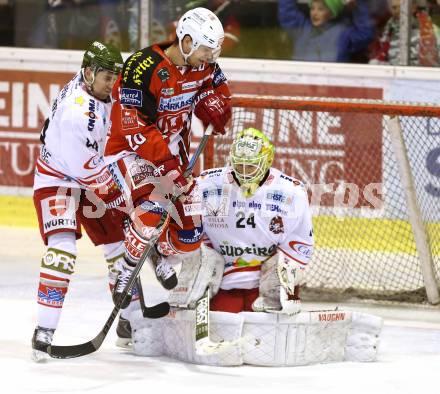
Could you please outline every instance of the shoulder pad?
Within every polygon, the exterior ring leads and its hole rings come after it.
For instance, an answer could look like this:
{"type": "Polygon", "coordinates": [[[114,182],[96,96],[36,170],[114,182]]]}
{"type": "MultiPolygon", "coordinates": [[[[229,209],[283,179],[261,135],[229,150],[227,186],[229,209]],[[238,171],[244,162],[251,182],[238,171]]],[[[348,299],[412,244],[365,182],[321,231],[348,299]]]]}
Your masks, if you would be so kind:
{"type": "Polygon", "coordinates": [[[158,52],[154,51],[152,47],[146,48],[136,52],[131,55],[124,64],[122,74],[122,78],[124,86],[139,87],[143,85],[149,86],[153,73],[163,58],[158,52]]]}

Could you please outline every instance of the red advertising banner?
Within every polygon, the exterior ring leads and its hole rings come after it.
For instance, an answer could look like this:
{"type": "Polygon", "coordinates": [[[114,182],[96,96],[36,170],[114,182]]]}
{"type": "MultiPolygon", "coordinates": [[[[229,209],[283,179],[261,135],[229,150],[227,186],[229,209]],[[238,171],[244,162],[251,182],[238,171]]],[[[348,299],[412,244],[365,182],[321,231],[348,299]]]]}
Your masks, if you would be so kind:
{"type": "MultiPolygon", "coordinates": [[[[372,122],[371,116],[382,118],[378,115],[358,115],[302,111],[302,112],[268,109],[256,111],[251,108],[246,108],[247,116],[241,126],[261,128],[270,135],[276,147],[276,166],[286,173],[297,177],[309,183],[330,183],[340,181],[355,183],[361,188],[368,184],[381,181],[382,173],[382,129],[380,120],[372,122]],[[367,153],[372,166],[367,174],[359,171],[364,167],[355,164],[360,160],[364,160],[367,153]]],[[[36,158],[39,152],[39,132],[49,111],[51,103],[61,88],[74,75],[67,73],[2,70],[0,81],[0,186],[31,187],[33,182],[33,171],[36,158]]],[[[237,94],[352,98],[373,99],[381,99],[383,94],[382,89],[336,86],[266,83],[231,81],[231,91],[237,94]]]]}
{"type": "Polygon", "coordinates": [[[33,174],[36,158],[39,152],[39,133],[50,108],[51,103],[62,87],[66,83],[72,78],[72,73],[2,70],[0,80],[0,186],[8,186],[31,187],[33,183],[33,174]]]}
{"type": "MultiPolygon", "coordinates": [[[[340,186],[343,194],[347,184],[354,185],[361,194],[355,206],[359,207],[363,206],[372,207],[371,203],[361,195],[365,191],[375,194],[381,194],[368,189],[383,182],[383,116],[379,114],[367,114],[347,112],[277,109],[268,107],[263,109],[252,107],[252,97],[247,106],[234,109],[232,127],[235,132],[246,127],[254,127],[263,131],[270,137],[276,148],[274,166],[289,175],[301,180],[316,192],[333,195],[340,186]]],[[[383,99],[383,90],[375,88],[340,86],[329,86],[244,82],[233,81],[230,86],[234,94],[245,94],[266,96],[325,97],[360,99],[383,99]]],[[[215,143],[213,153],[214,160],[213,167],[224,166],[232,138],[231,136],[215,143]]],[[[332,206],[334,197],[327,195],[320,200],[320,205],[332,206]]]]}

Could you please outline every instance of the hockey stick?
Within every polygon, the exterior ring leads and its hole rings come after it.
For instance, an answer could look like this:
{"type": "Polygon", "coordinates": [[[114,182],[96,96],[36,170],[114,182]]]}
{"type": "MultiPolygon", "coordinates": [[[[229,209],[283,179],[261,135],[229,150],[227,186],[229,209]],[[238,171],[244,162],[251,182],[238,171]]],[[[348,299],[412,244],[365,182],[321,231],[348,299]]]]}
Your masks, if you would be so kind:
{"type": "Polygon", "coordinates": [[[146,306],[140,277],[138,277],[136,281],[136,285],[139,295],[139,301],[143,317],[153,319],[160,318],[167,315],[170,309],[170,306],[168,302],[163,302],[159,304],[155,305],[151,307],[146,306]]]}
{"type": "Polygon", "coordinates": [[[243,337],[230,341],[226,341],[214,342],[210,339],[209,334],[210,321],[209,317],[210,303],[209,286],[205,291],[204,295],[196,302],[196,315],[195,332],[196,336],[195,347],[196,354],[200,356],[206,356],[219,353],[222,353],[234,347],[239,346],[244,342],[248,340],[248,338],[243,337]]]}
{"type": "MultiPolygon", "coordinates": [[[[166,207],[155,230],[150,238],[148,247],[146,247],[140,259],[136,265],[123,291],[106,322],[101,330],[95,338],[87,342],[76,345],[49,345],[46,352],[53,358],[58,358],[62,359],[80,357],[94,352],[100,348],[120,310],[123,303],[137,279],[140,271],[145,261],[151,258],[154,251],[154,246],[161,234],[163,226],[166,222],[168,217],[168,212],[178,197],[174,195],[166,207]]],[[[193,169],[200,155],[203,151],[209,138],[212,133],[213,129],[212,125],[209,125],[196,151],[192,157],[184,174],[185,178],[191,175],[193,169]]],[[[169,305],[166,301],[157,305],[150,307],[145,307],[145,311],[149,316],[144,317],[161,317],[166,315],[169,310],[169,305]]]]}

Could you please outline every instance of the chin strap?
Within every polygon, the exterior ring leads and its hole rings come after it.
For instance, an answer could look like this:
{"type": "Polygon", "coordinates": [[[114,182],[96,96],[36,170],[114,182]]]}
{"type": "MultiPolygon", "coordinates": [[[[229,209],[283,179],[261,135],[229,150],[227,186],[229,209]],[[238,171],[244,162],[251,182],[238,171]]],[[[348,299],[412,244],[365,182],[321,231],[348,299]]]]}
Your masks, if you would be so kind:
{"type": "Polygon", "coordinates": [[[81,71],[82,76],[85,84],[91,89],[92,89],[92,86],[95,80],[96,71],[95,70],[91,70],[93,71],[92,76],[92,81],[88,81],[86,77],[84,72],[85,70],[85,68],[82,68],[81,71]]]}
{"type": "Polygon", "coordinates": [[[184,59],[185,64],[189,65],[188,61],[187,61],[190,56],[194,53],[196,49],[192,43],[192,46],[190,52],[187,54],[184,53],[182,46],[182,40],[179,40],[179,48],[182,55],[184,59]]]}
{"type": "MultiPolygon", "coordinates": [[[[195,52],[197,48],[196,49],[192,43],[192,47],[189,53],[187,54],[184,53],[182,46],[182,40],[179,40],[179,48],[182,56],[183,56],[185,64],[187,65],[191,65],[188,62],[188,58],[195,52]]],[[[217,47],[219,48],[213,49],[213,55],[212,59],[207,63],[215,63],[217,60],[221,52],[221,46],[217,47]]]]}

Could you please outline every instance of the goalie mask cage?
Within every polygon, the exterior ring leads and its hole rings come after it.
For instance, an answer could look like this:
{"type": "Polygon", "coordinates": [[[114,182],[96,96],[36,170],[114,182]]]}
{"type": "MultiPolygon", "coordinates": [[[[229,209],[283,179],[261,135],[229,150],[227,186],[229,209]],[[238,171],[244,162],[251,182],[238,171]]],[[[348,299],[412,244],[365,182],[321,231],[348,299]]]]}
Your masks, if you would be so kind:
{"type": "Polygon", "coordinates": [[[254,127],[266,133],[275,145],[275,158],[273,166],[287,174],[302,181],[307,187],[312,211],[315,241],[315,252],[307,270],[301,293],[304,300],[374,299],[387,301],[428,302],[435,304],[439,302],[440,264],[440,108],[432,105],[387,102],[379,100],[256,96],[233,96],[233,114],[226,135],[213,138],[205,154],[204,168],[222,167],[227,164],[230,145],[235,135],[245,127],[254,127]]]}

